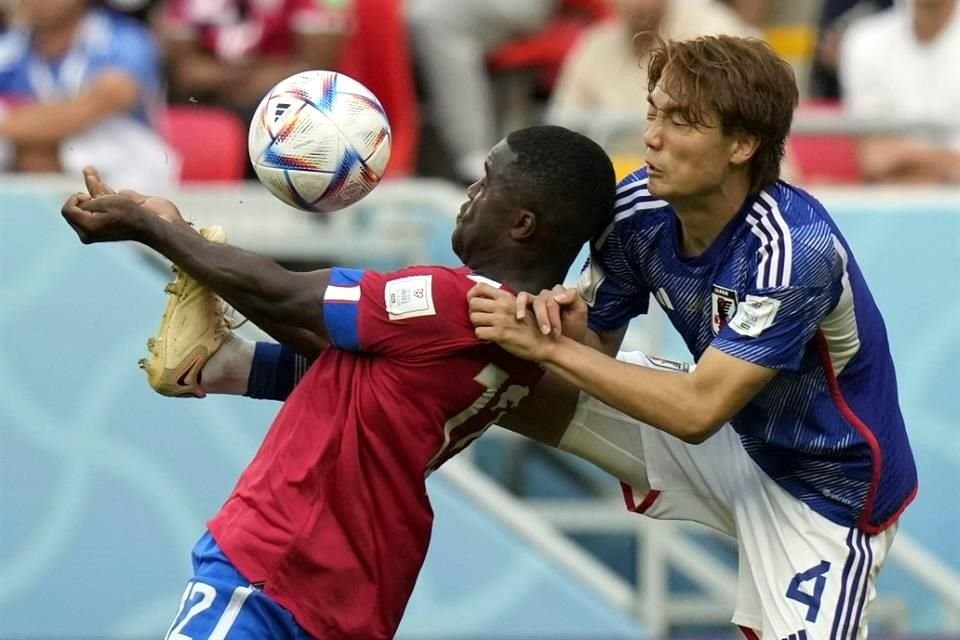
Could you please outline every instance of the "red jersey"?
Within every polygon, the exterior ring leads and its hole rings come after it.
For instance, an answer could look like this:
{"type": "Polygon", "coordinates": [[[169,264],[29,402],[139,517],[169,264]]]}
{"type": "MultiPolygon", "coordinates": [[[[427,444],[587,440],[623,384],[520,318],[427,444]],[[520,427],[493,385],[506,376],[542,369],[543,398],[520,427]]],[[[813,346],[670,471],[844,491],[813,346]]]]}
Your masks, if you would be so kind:
{"type": "Polygon", "coordinates": [[[348,29],[351,15],[349,0],[169,0],[164,7],[163,20],[165,30],[175,37],[196,37],[204,49],[225,60],[238,60],[252,55],[285,56],[290,53],[296,32],[309,33],[342,32],[348,29]]]}
{"type": "Polygon", "coordinates": [[[219,513],[207,524],[214,538],[234,566],[252,583],[263,583],[264,592],[291,611],[303,629],[322,640],[372,640],[393,638],[426,554],[433,517],[425,486],[426,475],[478,437],[490,424],[526,396],[544,372],[539,365],[513,357],[494,344],[478,341],[469,318],[466,293],[480,278],[466,268],[414,267],[389,274],[334,268],[324,302],[325,321],[334,347],[324,351],[284,404],[260,448],[219,513]]]}

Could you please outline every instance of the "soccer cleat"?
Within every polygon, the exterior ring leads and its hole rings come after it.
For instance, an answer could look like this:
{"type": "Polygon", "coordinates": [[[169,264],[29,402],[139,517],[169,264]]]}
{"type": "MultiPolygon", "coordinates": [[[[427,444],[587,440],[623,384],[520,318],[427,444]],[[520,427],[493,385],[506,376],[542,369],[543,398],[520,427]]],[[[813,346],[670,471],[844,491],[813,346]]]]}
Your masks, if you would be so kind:
{"type": "MultiPolygon", "coordinates": [[[[172,269],[177,277],[164,288],[169,297],[157,334],[147,340],[148,357],[140,360],[138,365],[146,371],[149,385],[161,395],[177,397],[183,396],[204,397],[206,393],[200,383],[201,370],[212,355],[219,349],[230,329],[225,316],[226,305],[220,298],[174,265],[172,269]]],[[[219,226],[198,229],[202,236],[212,242],[224,243],[226,239],[225,231],[219,226]]]]}

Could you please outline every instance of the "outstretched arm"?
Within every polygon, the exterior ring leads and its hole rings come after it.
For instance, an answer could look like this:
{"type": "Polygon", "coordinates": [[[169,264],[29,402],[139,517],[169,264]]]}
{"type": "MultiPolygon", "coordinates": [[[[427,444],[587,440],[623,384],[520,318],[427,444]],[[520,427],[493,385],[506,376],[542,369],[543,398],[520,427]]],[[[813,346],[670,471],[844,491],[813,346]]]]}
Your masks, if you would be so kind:
{"type": "Polygon", "coordinates": [[[323,301],[330,277],[330,270],[301,273],[289,271],[270,259],[232,246],[210,242],[185,226],[167,222],[150,210],[123,196],[109,195],[93,198],[80,194],[71,197],[62,209],[62,214],[84,243],[133,240],[157,250],[205,286],[215,292],[257,325],[277,325],[293,330],[306,331],[324,340],[329,340],[323,313],[323,301]]]}
{"type": "MultiPolygon", "coordinates": [[[[534,318],[517,319],[516,298],[508,292],[477,284],[470,297],[471,318],[478,338],[496,342],[515,355],[542,363],[552,373],[603,402],[641,421],[688,442],[702,442],[745,406],[776,375],[776,370],[741,360],[715,348],[708,348],[693,373],[677,373],[646,368],[619,361],[571,338],[541,329],[534,318]]],[[[577,298],[570,306],[578,306],[580,314],[586,314],[585,304],[577,298]]]]}
{"type": "Polygon", "coordinates": [[[159,220],[147,218],[140,241],[165,256],[198,281],[219,295],[246,317],[266,330],[282,326],[281,340],[300,342],[296,337],[304,333],[329,340],[323,314],[323,300],[330,277],[330,270],[299,273],[287,270],[271,259],[228,245],[208,242],[197,234],[159,220]]]}
{"type": "MultiPolygon", "coordinates": [[[[148,209],[166,221],[196,232],[195,228],[183,218],[178,209],[170,200],[156,196],[149,196],[127,189],[116,190],[105,182],[96,167],[88,166],[83,169],[84,184],[91,198],[109,195],[121,195],[148,209]]],[[[271,322],[261,318],[259,322],[253,323],[273,338],[310,362],[328,345],[328,341],[307,330],[284,323],[271,322]]],[[[249,360],[252,356],[252,352],[241,365],[244,370],[249,370],[249,360]]],[[[245,388],[238,391],[232,390],[235,385],[232,381],[229,393],[242,393],[245,388]]]]}

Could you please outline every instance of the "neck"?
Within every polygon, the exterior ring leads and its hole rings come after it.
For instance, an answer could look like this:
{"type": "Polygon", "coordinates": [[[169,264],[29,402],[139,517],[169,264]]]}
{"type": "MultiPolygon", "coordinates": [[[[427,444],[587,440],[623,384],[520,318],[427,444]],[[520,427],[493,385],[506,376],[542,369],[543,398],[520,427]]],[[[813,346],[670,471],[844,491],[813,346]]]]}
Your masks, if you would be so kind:
{"type": "Polygon", "coordinates": [[[696,256],[707,250],[730,220],[734,218],[743,205],[749,193],[749,186],[746,176],[740,176],[736,179],[730,180],[713,191],[670,202],[676,213],[681,225],[682,233],[682,253],[687,256],[696,256]]]}
{"type": "Polygon", "coordinates": [[[42,57],[50,59],[56,59],[64,56],[69,50],[76,34],[82,22],[83,14],[78,14],[55,24],[35,29],[34,34],[35,47],[42,57]]]}
{"type": "Polygon", "coordinates": [[[544,289],[549,289],[565,280],[572,259],[563,266],[554,261],[547,265],[541,256],[526,257],[534,252],[526,251],[518,253],[490,252],[483,259],[472,261],[468,266],[477,274],[507,285],[517,291],[537,293],[544,289]]]}
{"type": "Polygon", "coordinates": [[[944,3],[940,8],[918,12],[914,9],[913,22],[913,31],[918,41],[925,44],[930,42],[935,39],[948,24],[952,14],[955,9],[956,3],[952,2],[948,3],[944,3]]]}

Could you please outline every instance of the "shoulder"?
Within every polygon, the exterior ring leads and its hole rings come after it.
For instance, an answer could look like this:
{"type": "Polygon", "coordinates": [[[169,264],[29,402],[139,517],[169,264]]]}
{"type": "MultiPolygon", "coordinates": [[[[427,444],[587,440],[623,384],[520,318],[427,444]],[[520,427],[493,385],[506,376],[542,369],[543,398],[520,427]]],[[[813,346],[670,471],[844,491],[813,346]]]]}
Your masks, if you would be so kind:
{"type": "Polygon", "coordinates": [[[473,274],[467,266],[451,267],[436,265],[415,265],[382,274],[382,277],[388,280],[406,277],[429,277],[433,280],[455,286],[464,286],[468,289],[476,283],[469,278],[473,274]]]}
{"type": "Polygon", "coordinates": [[[804,190],[784,182],[779,182],[760,193],[747,216],[761,272],[758,282],[767,287],[788,286],[802,286],[832,278],[840,257],[838,236],[832,220],[821,203],[804,190]]]}
{"type": "Polygon", "coordinates": [[[649,177],[645,165],[622,179],[617,186],[614,210],[615,222],[623,220],[643,211],[670,210],[670,205],[665,201],[658,198],[649,192],[649,177]]]}
{"type": "Polygon", "coordinates": [[[465,302],[467,292],[479,281],[499,286],[496,282],[473,274],[470,269],[464,266],[455,268],[431,265],[422,265],[409,267],[386,273],[373,275],[375,272],[365,272],[382,281],[388,301],[391,292],[405,296],[420,297],[425,296],[435,301],[454,299],[465,302]]]}
{"type": "Polygon", "coordinates": [[[610,236],[656,228],[667,222],[672,214],[672,209],[668,203],[652,195],[648,188],[649,179],[645,165],[621,180],[617,187],[613,221],[594,243],[595,248],[600,248],[610,236]]]}

